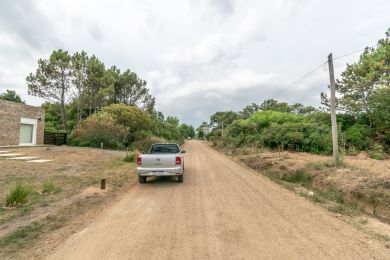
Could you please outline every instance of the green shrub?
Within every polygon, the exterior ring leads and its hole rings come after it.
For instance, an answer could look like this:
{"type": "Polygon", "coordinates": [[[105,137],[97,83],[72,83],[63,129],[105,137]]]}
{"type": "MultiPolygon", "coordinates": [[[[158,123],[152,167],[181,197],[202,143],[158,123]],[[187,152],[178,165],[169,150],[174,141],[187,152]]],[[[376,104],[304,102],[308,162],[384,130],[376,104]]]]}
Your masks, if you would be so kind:
{"type": "Polygon", "coordinates": [[[344,133],[345,135],[345,140],[348,148],[349,147],[354,147],[360,150],[365,150],[371,145],[372,141],[371,137],[369,137],[373,134],[371,129],[368,125],[364,125],[356,124],[347,129],[344,133]]]}
{"type": "Polygon", "coordinates": [[[385,153],[382,145],[380,144],[375,144],[369,151],[368,153],[370,157],[370,158],[378,160],[383,160],[387,158],[387,154],[385,153]]]}
{"type": "Polygon", "coordinates": [[[78,127],[74,129],[71,135],[71,143],[82,146],[97,147],[101,147],[101,143],[103,143],[104,148],[120,149],[125,148],[123,144],[125,140],[127,135],[127,131],[125,127],[117,125],[115,121],[111,115],[101,112],[92,115],[82,122],[78,127]]]}
{"type": "Polygon", "coordinates": [[[56,186],[53,180],[51,179],[46,180],[43,184],[42,191],[42,193],[47,194],[58,193],[60,190],[60,188],[56,186]]]}
{"type": "Polygon", "coordinates": [[[14,207],[16,206],[25,204],[27,201],[28,196],[31,194],[31,188],[27,185],[21,183],[17,183],[13,186],[12,186],[7,196],[6,201],[6,206],[10,207],[14,207]]]}

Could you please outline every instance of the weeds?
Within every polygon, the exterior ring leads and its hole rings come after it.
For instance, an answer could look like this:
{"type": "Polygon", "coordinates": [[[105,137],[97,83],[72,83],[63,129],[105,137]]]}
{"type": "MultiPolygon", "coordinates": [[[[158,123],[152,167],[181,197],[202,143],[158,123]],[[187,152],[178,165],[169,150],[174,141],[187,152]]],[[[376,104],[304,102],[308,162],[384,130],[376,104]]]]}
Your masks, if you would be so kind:
{"type": "Polygon", "coordinates": [[[58,193],[60,190],[60,188],[56,186],[52,179],[48,179],[50,180],[46,180],[43,184],[42,193],[45,194],[49,194],[58,193]]]}
{"type": "Polygon", "coordinates": [[[27,199],[28,197],[31,193],[31,188],[27,185],[21,183],[17,183],[13,186],[12,186],[6,199],[6,206],[11,207],[13,207],[27,203],[27,199]]]}
{"type": "Polygon", "coordinates": [[[346,163],[344,162],[344,158],[340,158],[336,165],[335,164],[333,160],[329,160],[323,161],[313,162],[307,163],[306,167],[312,168],[315,170],[322,170],[330,168],[339,167],[344,168],[342,167],[346,167],[346,163]]]}
{"type": "Polygon", "coordinates": [[[313,202],[320,203],[325,203],[326,201],[325,199],[320,196],[316,194],[312,195],[314,196],[309,196],[309,199],[313,201],[313,202]]]}
{"type": "Polygon", "coordinates": [[[129,152],[131,153],[127,153],[123,160],[126,162],[134,163],[136,160],[138,156],[138,153],[134,152],[129,152]]]}
{"type": "Polygon", "coordinates": [[[301,169],[298,169],[292,174],[287,175],[283,177],[282,176],[282,180],[293,183],[296,183],[304,185],[304,186],[310,184],[312,179],[312,175],[309,173],[301,169]]]}
{"type": "Polygon", "coordinates": [[[368,153],[370,157],[370,158],[378,160],[383,160],[387,158],[386,152],[385,154],[382,144],[376,144],[371,148],[368,153]]]}
{"type": "Polygon", "coordinates": [[[349,205],[338,203],[335,204],[330,206],[329,205],[328,210],[331,212],[338,213],[344,215],[351,215],[355,214],[358,210],[356,206],[357,205],[349,205]]]}
{"type": "Polygon", "coordinates": [[[5,246],[17,243],[17,244],[22,242],[20,241],[26,238],[30,239],[39,235],[40,231],[43,226],[44,225],[36,222],[34,222],[27,226],[19,228],[10,234],[0,239],[0,244],[1,246],[5,246]]]}
{"type": "Polygon", "coordinates": [[[333,187],[332,186],[329,190],[323,191],[319,191],[319,195],[331,201],[333,201],[339,203],[343,203],[345,202],[344,199],[342,192],[341,192],[337,190],[333,187]]]}

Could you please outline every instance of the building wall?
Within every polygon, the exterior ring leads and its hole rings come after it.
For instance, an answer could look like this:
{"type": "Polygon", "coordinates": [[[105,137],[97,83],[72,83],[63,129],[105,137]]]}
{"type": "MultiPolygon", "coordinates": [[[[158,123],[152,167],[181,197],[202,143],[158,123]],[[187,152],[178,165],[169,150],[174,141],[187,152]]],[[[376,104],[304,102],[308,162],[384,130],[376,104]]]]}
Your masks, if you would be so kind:
{"type": "Polygon", "coordinates": [[[20,126],[21,118],[26,118],[37,119],[37,128],[36,145],[43,145],[44,134],[45,114],[44,109],[37,107],[4,100],[0,100],[0,145],[19,145],[19,140],[20,126]]]}

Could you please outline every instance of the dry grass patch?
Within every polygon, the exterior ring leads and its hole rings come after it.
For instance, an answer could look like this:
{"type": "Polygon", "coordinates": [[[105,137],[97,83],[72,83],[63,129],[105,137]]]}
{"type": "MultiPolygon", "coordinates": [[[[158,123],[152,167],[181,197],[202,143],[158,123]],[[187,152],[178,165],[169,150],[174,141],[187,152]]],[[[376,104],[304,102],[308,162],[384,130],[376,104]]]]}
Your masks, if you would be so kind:
{"type": "Polygon", "coordinates": [[[106,207],[108,203],[128,190],[132,185],[136,183],[135,164],[123,160],[126,154],[125,152],[73,147],[32,147],[14,149],[14,151],[55,161],[45,163],[35,164],[20,160],[1,160],[0,165],[2,169],[0,173],[0,185],[5,188],[0,190],[0,237],[0,258],[18,258],[26,253],[39,259],[45,251],[56,246],[67,237],[87,223],[97,214],[106,207]],[[101,178],[107,178],[107,189],[103,191],[99,190],[101,178]]]}

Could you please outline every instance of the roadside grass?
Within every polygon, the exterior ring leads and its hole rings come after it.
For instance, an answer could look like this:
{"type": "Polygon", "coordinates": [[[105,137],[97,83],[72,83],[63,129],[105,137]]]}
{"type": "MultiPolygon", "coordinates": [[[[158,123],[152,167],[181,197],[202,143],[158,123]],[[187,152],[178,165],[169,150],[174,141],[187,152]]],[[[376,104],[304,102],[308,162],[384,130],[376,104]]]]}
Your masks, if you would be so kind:
{"type": "Polygon", "coordinates": [[[131,152],[128,152],[124,158],[123,160],[126,162],[135,163],[138,156],[138,153],[135,151],[131,152]]]}
{"type": "Polygon", "coordinates": [[[51,194],[60,192],[60,188],[54,183],[53,179],[48,179],[43,183],[42,192],[44,194],[51,194]]]}
{"type": "MultiPolygon", "coordinates": [[[[330,159],[329,161],[309,163],[303,167],[292,171],[283,165],[275,166],[270,164],[270,167],[262,168],[255,168],[255,170],[271,179],[279,184],[303,197],[315,203],[320,204],[331,212],[338,214],[353,216],[357,214],[361,211],[358,207],[356,201],[346,199],[344,194],[334,186],[324,186],[320,188],[314,185],[313,181],[316,176],[311,172],[328,170],[347,167],[345,163],[336,167],[330,159]]],[[[250,160],[247,165],[252,168],[251,166],[256,165],[250,160]]],[[[269,165],[265,162],[263,162],[264,165],[269,165]]],[[[374,197],[371,200],[376,201],[374,197]]]]}
{"type": "Polygon", "coordinates": [[[34,222],[29,225],[24,227],[21,227],[16,230],[10,234],[0,239],[0,246],[4,246],[3,247],[11,245],[15,247],[15,246],[19,246],[23,245],[26,241],[26,240],[30,240],[36,238],[40,234],[43,227],[43,223],[34,222]]]}
{"type": "MultiPolygon", "coordinates": [[[[72,223],[72,232],[76,232],[75,226],[80,225],[86,225],[90,220],[89,216],[83,217],[81,216],[90,214],[91,209],[99,211],[105,208],[104,203],[106,198],[98,195],[93,196],[84,198],[62,208],[53,215],[49,215],[43,219],[33,222],[28,225],[19,228],[10,233],[5,236],[0,238],[0,259],[6,256],[12,259],[16,259],[20,258],[20,255],[24,255],[23,250],[36,246],[41,241],[50,237],[53,232],[64,232],[69,236],[69,232],[60,230],[71,223],[72,223]],[[78,217],[76,220],[72,220],[72,219],[76,213],[78,217]]],[[[114,198],[116,194],[111,194],[108,198],[114,198]]],[[[34,259],[38,257],[30,257],[34,259]]]]}
{"type": "Polygon", "coordinates": [[[282,176],[282,180],[283,180],[290,183],[300,184],[304,186],[308,186],[310,184],[312,179],[312,175],[305,170],[303,169],[298,169],[293,173],[282,176]]]}
{"type": "Polygon", "coordinates": [[[135,165],[123,160],[125,153],[101,151],[100,149],[89,149],[69,147],[58,147],[48,150],[44,149],[34,149],[34,151],[48,153],[57,158],[56,163],[38,164],[27,168],[25,162],[13,162],[6,160],[0,173],[0,186],[5,188],[0,190],[0,228],[1,232],[0,239],[0,259],[17,259],[29,254],[35,254],[37,259],[42,257],[45,241],[52,241],[51,238],[54,234],[54,243],[62,243],[58,236],[65,238],[89,221],[112,201],[117,196],[122,195],[131,185],[136,184],[135,165]],[[107,189],[103,192],[98,192],[101,178],[107,178],[107,189]],[[47,216],[42,219],[42,212],[47,216]],[[84,160],[78,160],[81,156],[84,160]]]}
{"type": "Polygon", "coordinates": [[[20,206],[27,203],[27,200],[29,196],[32,192],[31,187],[25,184],[18,182],[10,188],[9,192],[6,199],[6,206],[9,207],[13,207],[20,206]]]}

